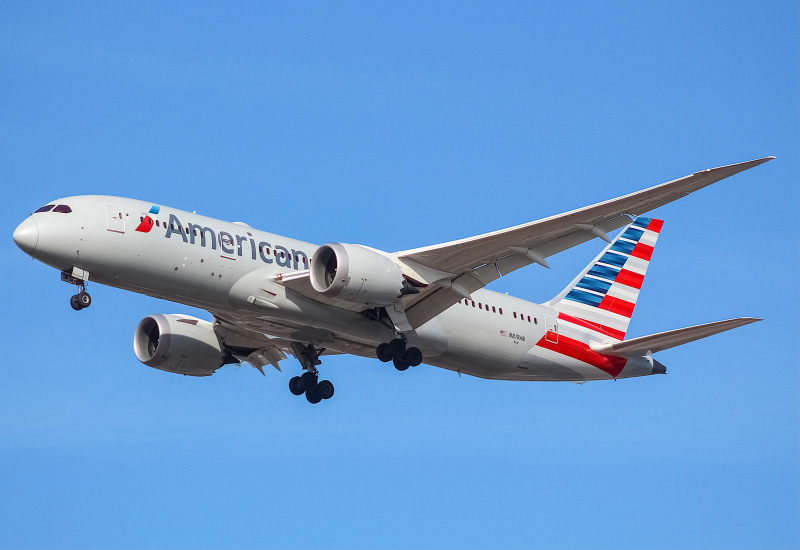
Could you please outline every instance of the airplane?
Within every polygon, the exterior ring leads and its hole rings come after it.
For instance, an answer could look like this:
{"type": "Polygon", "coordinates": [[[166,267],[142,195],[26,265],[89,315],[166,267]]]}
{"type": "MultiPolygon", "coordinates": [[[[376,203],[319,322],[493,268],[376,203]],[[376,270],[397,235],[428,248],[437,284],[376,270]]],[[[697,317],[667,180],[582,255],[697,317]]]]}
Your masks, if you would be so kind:
{"type": "Polygon", "coordinates": [[[320,246],[255,229],[241,221],[231,223],[145,201],[111,196],[87,195],[58,199],[36,210],[17,227],[12,238],[24,253],[60,271],[62,280],[78,287],[69,304],[78,311],[90,306],[89,281],[207,310],[214,316],[212,322],[181,314],[155,314],[145,317],[135,329],[133,344],[136,357],[148,367],[190,376],[210,376],[224,365],[248,363],[262,373],[268,364],[281,371],[280,362],[292,355],[299,361],[302,373],[289,379],[289,390],[315,404],[334,396],[334,384],[319,377],[322,355],[351,354],[379,359],[401,371],[424,363],[466,375],[496,380],[585,382],[665,374],[667,369],[651,354],[761,320],[743,316],[626,340],[627,329],[663,222],[643,214],[775,157],[765,158],[709,169],[621,197],[510,228],[450,242],[392,253],[360,245],[334,242],[320,246]],[[535,264],[549,269],[548,257],[598,237],[608,244],[561,293],[541,305],[483,288],[512,271],[535,264]],[[622,229],[612,240],[608,233],[622,229]]]}

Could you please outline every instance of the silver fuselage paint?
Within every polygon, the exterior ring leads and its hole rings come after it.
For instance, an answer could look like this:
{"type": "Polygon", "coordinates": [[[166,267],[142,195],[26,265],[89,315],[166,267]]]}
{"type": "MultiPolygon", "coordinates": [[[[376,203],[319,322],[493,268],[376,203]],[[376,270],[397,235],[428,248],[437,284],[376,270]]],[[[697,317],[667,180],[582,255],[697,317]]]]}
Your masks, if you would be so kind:
{"type": "MultiPolygon", "coordinates": [[[[392,332],[379,323],[366,320],[360,313],[319,302],[275,282],[273,276],[305,270],[318,245],[163,206],[152,212],[154,204],[132,199],[104,196],[79,196],[57,200],[53,204],[67,204],[73,211],[67,214],[53,212],[33,213],[30,218],[39,234],[30,256],[61,271],[79,268],[89,272],[91,281],[207,310],[220,317],[265,334],[306,342],[345,353],[374,357],[375,346],[392,338],[392,332]]],[[[408,335],[409,344],[421,348],[427,364],[483,378],[515,380],[559,380],[580,381],[612,378],[606,372],[562,353],[537,346],[547,332],[545,317],[558,318],[558,312],[541,305],[484,289],[472,293],[473,301],[462,300],[408,335]]],[[[617,379],[652,374],[652,361],[649,357],[630,358],[617,379]]],[[[568,336],[591,344],[591,334],[585,332],[568,336]]]]}

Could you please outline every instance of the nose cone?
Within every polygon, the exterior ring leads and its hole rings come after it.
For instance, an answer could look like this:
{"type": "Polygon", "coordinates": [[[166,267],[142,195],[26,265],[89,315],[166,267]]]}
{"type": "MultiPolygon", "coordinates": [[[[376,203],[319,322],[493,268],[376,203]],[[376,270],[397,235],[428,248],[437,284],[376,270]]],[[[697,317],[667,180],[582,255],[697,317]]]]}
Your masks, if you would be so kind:
{"type": "Polygon", "coordinates": [[[13,238],[18,247],[27,254],[31,254],[37,245],[39,234],[37,223],[35,221],[32,217],[28,217],[16,228],[13,234],[13,238]]]}

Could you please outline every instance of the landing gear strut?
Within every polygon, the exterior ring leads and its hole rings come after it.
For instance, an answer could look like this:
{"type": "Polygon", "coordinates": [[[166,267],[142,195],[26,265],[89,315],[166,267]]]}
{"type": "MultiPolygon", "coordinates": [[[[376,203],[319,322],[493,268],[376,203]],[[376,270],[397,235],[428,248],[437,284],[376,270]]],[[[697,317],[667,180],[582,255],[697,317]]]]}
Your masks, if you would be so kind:
{"type": "MultiPolygon", "coordinates": [[[[61,280],[77,286],[78,286],[79,292],[70,298],[70,304],[73,309],[77,311],[89,307],[92,301],[90,296],[86,289],[86,279],[84,278],[75,276],[76,270],[74,269],[71,271],[63,271],[61,274],[61,280]]],[[[78,273],[88,278],[88,273],[82,270],[77,270],[78,273]]]]}
{"type": "Polygon", "coordinates": [[[415,347],[407,347],[407,340],[403,334],[399,337],[393,339],[389,342],[380,344],[376,349],[376,354],[379,360],[383,362],[387,362],[392,361],[396,369],[400,371],[404,371],[411,367],[421,364],[423,357],[421,351],[415,347]]]}
{"type": "Polygon", "coordinates": [[[334,386],[329,380],[319,380],[319,371],[316,367],[321,364],[319,357],[325,349],[316,350],[312,344],[304,345],[298,342],[292,342],[292,347],[298,360],[306,371],[300,376],[296,376],[290,379],[289,384],[289,388],[292,394],[299,395],[305,394],[307,400],[312,404],[316,404],[323,400],[330,399],[334,394],[334,386]]]}

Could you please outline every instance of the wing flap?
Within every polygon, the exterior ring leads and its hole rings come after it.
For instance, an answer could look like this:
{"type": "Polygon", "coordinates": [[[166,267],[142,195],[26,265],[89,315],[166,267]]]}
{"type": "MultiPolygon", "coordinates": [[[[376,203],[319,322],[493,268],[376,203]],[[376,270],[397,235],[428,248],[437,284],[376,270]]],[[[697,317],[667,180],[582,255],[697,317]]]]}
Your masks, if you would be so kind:
{"type": "Polygon", "coordinates": [[[591,345],[591,349],[598,353],[623,357],[642,356],[648,355],[710,336],[762,320],[757,318],[742,317],[683,328],[631,339],[615,343],[591,345]]]}

